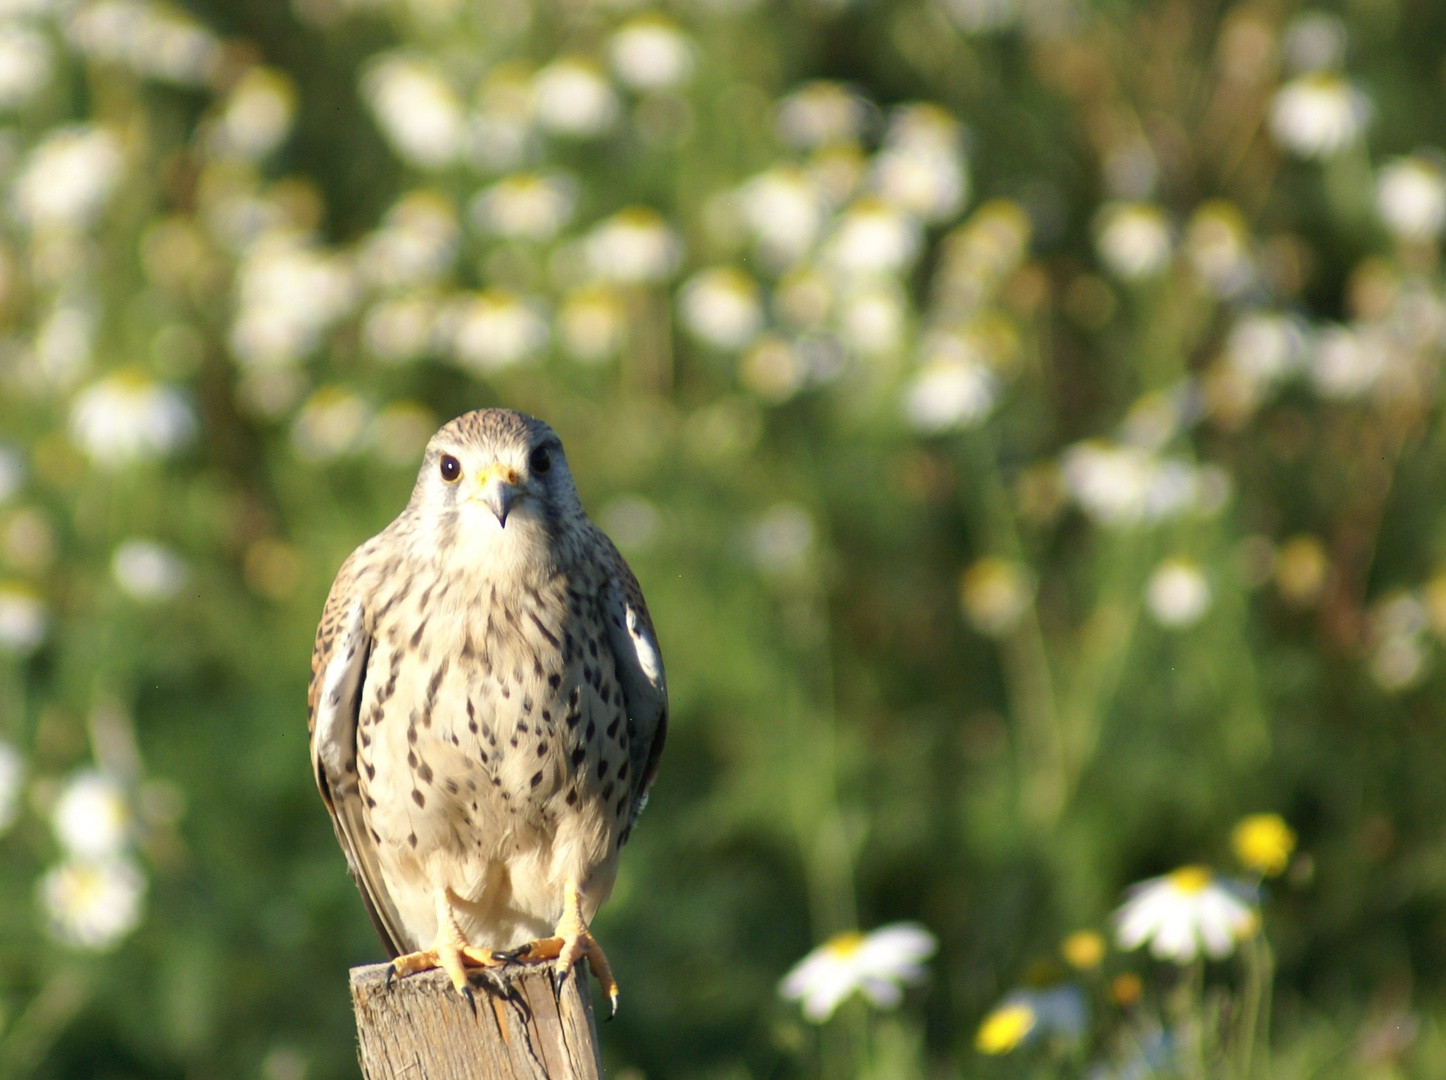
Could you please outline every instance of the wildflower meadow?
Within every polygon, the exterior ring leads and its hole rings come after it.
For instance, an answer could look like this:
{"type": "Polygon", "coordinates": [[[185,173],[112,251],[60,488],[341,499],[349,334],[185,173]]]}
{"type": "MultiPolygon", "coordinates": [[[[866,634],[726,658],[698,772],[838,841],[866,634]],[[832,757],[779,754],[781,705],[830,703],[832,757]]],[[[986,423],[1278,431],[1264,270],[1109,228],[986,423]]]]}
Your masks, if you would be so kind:
{"type": "Polygon", "coordinates": [[[382,958],[313,784],[305,694],[315,625],[337,565],[404,505],[431,432],[467,409],[506,405],[545,418],[562,437],[584,506],[628,558],[647,595],[669,676],[672,720],[658,781],[594,927],[622,987],[621,1012],[600,1034],[605,1070],[619,1080],[1078,1078],[1082,1080],[1421,1080],[1446,1075],[1446,431],[1438,426],[1446,332],[1446,5],[1408,0],[345,0],[0,0],[0,1076],[329,1080],[358,1074],[346,969],[382,958]]]}

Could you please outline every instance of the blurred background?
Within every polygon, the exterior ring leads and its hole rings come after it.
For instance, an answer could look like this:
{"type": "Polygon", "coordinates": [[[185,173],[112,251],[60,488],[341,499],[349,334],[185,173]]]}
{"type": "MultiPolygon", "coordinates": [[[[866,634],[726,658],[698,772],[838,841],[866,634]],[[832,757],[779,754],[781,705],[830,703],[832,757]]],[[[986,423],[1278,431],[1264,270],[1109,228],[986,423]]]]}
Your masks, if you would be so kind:
{"type": "Polygon", "coordinates": [[[1298,843],[1259,907],[1276,962],[1268,1042],[1254,1076],[1430,1077],[1446,1072],[1446,440],[1437,399],[1446,325],[1439,249],[1446,207],[1446,6],[1422,0],[1192,2],[1099,0],[0,0],[0,1039],[0,1076],[327,1079],[357,1074],[345,969],[382,958],[310,777],[304,712],[311,638],[336,567],[403,506],[429,434],[463,410],[501,404],[543,416],[564,438],[585,505],[631,561],[654,611],[674,712],[660,778],[597,927],[623,988],[621,1016],[601,1032],[609,1074],[620,1078],[1176,1076],[1168,1060],[1128,1071],[1109,1036],[1195,978],[1227,1014],[1244,977],[1237,958],[1176,970],[1114,947],[1091,965],[1116,981],[1091,1030],[993,1057],[975,1049],[979,1022],[1010,989],[1060,978],[1059,942],[1080,929],[1106,935],[1125,887],[1188,862],[1230,867],[1230,828],[1247,813],[1281,814],[1298,843]],[[920,923],[939,940],[926,980],[887,1014],[854,999],[819,1027],[777,992],[784,973],[831,935],[897,921],[920,923]]]}

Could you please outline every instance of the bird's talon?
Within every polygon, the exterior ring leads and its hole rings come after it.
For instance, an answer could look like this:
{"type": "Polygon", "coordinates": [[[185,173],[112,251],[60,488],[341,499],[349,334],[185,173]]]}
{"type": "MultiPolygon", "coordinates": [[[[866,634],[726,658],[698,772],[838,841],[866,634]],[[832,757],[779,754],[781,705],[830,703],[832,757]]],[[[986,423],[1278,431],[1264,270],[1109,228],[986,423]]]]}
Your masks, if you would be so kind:
{"type": "Polygon", "coordinates": [[[470,986],[466,985],[459,988],[461,995],[464,999],[472,1012],[475,1014],[477,1010],[474,994],[470,986]]]}
{"type": "Polygon", "coordinates": [[[618,1010],[619,994],[615,991],[609,995],[610,1012],[605,1021],[609,1022],[614,1019],[617,1014],[618,1010]]]}
{"type": "Polygon", "coordinates": [[[564,968],[562,969],[555,969],[552,975],[552,981],[555,995],[560,996],[564,989],[567,980],[568,970],[564,968]]]}

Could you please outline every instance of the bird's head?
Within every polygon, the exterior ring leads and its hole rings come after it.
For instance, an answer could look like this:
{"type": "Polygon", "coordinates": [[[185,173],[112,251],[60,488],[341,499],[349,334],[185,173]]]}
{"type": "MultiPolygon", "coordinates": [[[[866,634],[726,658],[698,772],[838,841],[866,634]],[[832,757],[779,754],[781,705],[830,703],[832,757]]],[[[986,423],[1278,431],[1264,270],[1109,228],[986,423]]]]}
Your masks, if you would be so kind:
{"type": "Polygon", "coordinates": [[[428,444],[412,498],[412,508],[442,523],[452,523],[470,535],[542,533],[554,537],[565,523],[582,512],[560,440],[547,423],[511,410],[489,409],[467,413],[443,426],[428,444]]]}

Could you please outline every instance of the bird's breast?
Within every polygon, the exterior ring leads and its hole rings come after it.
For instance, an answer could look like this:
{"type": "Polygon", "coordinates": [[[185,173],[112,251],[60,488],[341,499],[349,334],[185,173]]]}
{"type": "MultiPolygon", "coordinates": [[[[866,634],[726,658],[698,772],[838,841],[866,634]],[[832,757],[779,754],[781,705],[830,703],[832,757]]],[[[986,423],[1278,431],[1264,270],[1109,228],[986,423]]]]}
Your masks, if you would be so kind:
{"type": "Polygon", "coordinates": [[[584,881],[610,869],[631,801],[628,724],[595,588],[562,575],[520,588],[505,589],[493,582],[428,581],[416,574],[377,582],[375,621],[358,722],[358,763],[368,825],[377,839],[385,873],[435,887],[444,884],[466,900],[503,903],[520,911],[550,910],[568,875],[584,881]]]}

